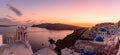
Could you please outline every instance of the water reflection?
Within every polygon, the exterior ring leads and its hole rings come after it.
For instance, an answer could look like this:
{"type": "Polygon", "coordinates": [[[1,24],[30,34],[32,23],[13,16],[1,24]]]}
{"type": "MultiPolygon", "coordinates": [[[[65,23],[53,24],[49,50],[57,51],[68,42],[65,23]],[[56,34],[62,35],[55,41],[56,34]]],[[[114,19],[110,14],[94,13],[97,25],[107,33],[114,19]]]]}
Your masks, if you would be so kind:
{"type": "MultiPolygon", "coordinates": [[[[29,27],[27,30],[28,32],[28,36],[30,41],[30,45],[31,44],[34,51],[36,51],[41,48],[43,42],[44,46],[48,46],[49,45],[48,41],[48,37],[50,37],[54,39],[56,41],[58,39],[62,39],[67,35],[73,32],[72,30],[65,30],[59,31],[61,30],[57,31],[49,30],[42,28],[29,27]]],[[[16,27],[0,27],[0,34],[3,34],[4,38],[2,39],[4,39],[4,43],[6,43],[6,38],[4,37],[11,35],[13,35],[16,29],[16,27]]]]}

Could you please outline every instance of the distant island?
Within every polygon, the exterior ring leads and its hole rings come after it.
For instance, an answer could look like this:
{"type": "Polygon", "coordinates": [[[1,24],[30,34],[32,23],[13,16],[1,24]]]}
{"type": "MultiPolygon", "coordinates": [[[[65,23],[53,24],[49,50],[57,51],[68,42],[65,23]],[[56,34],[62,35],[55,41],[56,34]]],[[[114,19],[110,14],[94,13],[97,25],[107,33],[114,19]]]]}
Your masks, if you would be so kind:
{"type": "Polygon", "coordinates": [[[82,27],[71,25],[58,23],[41,23],[43,24],[33,25],[30,27],[36,27],[45,28],[49,30],[73,30],[80,29],[82,27]]]}
{"type": "Polygon", "coordinates": [[[0,27],[11,27],[8,25],[0,25],[0,27]]]}
{"type": "Polygon", "coordinates": [[[0,27],[8,27],[15,26],[17,25],[0,25],[0,27]]]}

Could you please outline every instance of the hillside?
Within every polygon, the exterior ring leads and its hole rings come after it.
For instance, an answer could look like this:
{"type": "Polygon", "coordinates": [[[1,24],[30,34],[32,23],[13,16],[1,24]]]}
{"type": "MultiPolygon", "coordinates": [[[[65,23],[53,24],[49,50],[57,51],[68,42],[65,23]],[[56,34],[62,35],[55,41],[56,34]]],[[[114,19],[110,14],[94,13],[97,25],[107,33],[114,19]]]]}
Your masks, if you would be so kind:
{"type": "Polygon", "coordinates": [[[41,23],[43,24],[33,25],[32,26],[32,27],[36,27],[45,28],[49,30],[73,30],[80,29],[82,27],[71,25],[58,23],[51,24],[53,23],[41,23]]]}

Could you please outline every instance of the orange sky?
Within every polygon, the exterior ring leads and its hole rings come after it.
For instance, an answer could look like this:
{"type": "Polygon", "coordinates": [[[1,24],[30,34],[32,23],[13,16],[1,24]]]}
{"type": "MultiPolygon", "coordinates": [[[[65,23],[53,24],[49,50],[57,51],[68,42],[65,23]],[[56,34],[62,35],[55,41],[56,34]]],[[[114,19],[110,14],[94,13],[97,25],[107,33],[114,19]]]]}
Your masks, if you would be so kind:
{"type": "Polygon", "coordinates": [[[27,21],[30,21],[37,24],[40,23],[60,23],[71,24],[81,26],[92,26],[98,23],[109,22],[114,22],[114,23],[119,21],[120,19],[120,1],[110,0],[96,0],[92,1],[84,0],[86,1],[78,0],[80,1],[76,0],[54,0],[52,1],[48,0],[44,1],[40,0],[28,0],[30,1],[24,0],[0,0],[0,18],[2,18],[6,17],[12,20],[13,21],[17,22],[24,23],[27,21]],[[23,14],[20,16],[17,15],[16,12],[13,11],[8,7],[5,5],[8,4],[19,10],[20,14],[21,13],[23,14]],[[13,20],[14,19],[16,20],[13,20]]]}

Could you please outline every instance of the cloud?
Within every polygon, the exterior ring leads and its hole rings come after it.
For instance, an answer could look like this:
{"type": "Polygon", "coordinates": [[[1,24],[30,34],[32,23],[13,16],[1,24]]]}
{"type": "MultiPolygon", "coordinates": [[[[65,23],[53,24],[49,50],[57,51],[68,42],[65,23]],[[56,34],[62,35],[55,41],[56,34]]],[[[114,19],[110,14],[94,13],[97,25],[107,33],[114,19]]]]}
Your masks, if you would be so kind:
{"type": "Polygon", "coordinates": [[[6,17],[10,18],[14,18],[12,16],[8,15],[6,15],[6,17]]]}
{"type": "Polygon", "coordinates": [[[11,22],[11,20],[7,18],[0,18],[0,22],[11,22]]]}
{"type": "Polygon", "coordinates": [[[30,26],[34,24],[36,22],[33,20],[26,20],[25,23],[25,25],[30,26]]]}
{"type": "Polygon", "coordinates": [[[11,18],[13,20],[17,20],[15,18],[10,15],[6,15],[7,18],[11,18]]]}
{"type": "Polygon", "coordinates": [[[19,16],[23,15],[21,11],[20,11],[16,8],[10,4],[6,4],[6,6],[8,6],[10,10],[12,10],[15,14],[19,16]]]}
{"type": "Polygon", "coordinates": [[[24,22],[27,24],[31,24],[35,23],[35,20],[28,20],[24,22]]]}
{"type": "Polygon", "coordinates": [[[33,21],[31,20],[27,20],[26,23],[31,23],[33,21]]]}
{"type": "Polygon", "coordinates": [[[18,23],[15,22],[10,19],[6,18],[0,18],[0,25],[5,25],[3,24],[7,25],[16,24],[18,23]]]}

